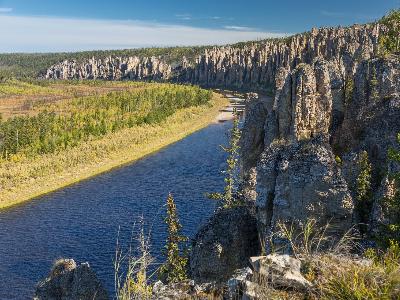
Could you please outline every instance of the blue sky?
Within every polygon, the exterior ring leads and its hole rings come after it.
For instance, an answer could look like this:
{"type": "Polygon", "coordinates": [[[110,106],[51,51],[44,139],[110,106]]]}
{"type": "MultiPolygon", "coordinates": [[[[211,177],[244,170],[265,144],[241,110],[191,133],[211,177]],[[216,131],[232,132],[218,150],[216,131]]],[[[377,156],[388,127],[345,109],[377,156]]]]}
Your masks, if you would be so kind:
{"type": "Polygon", "coordinates": [[[190,0],[149,0],[145,1],[131,0],[96,1],[92,0],[0,0],[0,52],[31,52],[68,51],[98,49],[131,48],[149,46],[187,45],[210,44],[221,44],[252,39],[256,39],[306,31],[313,27],[344,25],[369,22],[378,19],[389,10],[400,6],[400,0],[330,0],[265,1],[211,0],[198,1],[190,0]]]}

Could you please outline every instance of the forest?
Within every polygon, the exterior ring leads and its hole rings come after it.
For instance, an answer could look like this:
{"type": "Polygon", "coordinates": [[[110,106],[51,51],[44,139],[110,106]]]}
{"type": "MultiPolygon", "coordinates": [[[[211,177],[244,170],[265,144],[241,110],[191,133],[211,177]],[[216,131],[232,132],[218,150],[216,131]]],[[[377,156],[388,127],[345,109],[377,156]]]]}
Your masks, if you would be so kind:
{"type": "MultiPolygon", "coordinates": [[[[115,132],[121,129],[146,124],[160,123],[179,109],[206,104],[210,101],[212,93],[194,86],[158,84],[141,84],[145,87],[130,90],[112,91],[102,95],[76,97],[66,101],[54,102],[50,104],[43,104],[39,101],[34,102],[36,114],[16,116],[0,122],[0,153],[2,159],[9,160],[21,155],[30,157],[40,154],[50,153],[76,146],[83,141],[99,138],[111,132],[115,132]]],[[[0,94],[10,88],[4,84],[0,89],[0,94]]],[[[17,88],[14,92],[18,92],[17,88]]]]}

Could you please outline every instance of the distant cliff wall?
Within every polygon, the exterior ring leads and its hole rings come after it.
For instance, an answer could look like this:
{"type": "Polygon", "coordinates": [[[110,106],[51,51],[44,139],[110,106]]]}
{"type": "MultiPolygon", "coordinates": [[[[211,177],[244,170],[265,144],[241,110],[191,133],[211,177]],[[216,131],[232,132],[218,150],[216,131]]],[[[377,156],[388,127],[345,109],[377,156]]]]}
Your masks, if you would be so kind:
{"type": "Polygon", "coordinates": [[[57,79],[97,79],[118,80],[122,79],[135,80],[167,80],[197,84],[208,87],[232,88],[241,89],[264,90],[274,89],[275,83],[275,76],[280,68],[291,70],[301,63],[311,63],[315,58],[319,57],[329,61],[334,61],[345,72],[354,71],[356,65],[359,60],[374,56],[377,51],[377,42],[380,31],[380,25],[357,25],[346,28],[331,28],[313,29],[312,31],[283,39],[269,40],[240,47],[227,46],[210,48],[205,50],[191,61],[184,57],[180,60],[169,64],[161,57],[111,57],[104,59],[93,58],[81,63],[71,60],[64,61],[50,67],[46,73],[46,78],[57,79]]]}

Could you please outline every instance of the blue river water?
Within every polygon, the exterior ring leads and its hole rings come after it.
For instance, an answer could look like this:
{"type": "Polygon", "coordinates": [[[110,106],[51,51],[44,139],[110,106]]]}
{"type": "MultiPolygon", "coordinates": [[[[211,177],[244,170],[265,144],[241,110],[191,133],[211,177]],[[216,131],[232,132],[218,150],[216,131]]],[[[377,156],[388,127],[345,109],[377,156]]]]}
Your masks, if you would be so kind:
{"type": "Polygon", "coordinates": [[[182,140],[138,161],[20,205],[0,212],[0,299],[31,299],[37,282],[47,276],[54,261],[62,257],[73,258],[79,263],[87,261],[107,288],[112,297],[114,292],[114,276],[113,261],[118,233],[120,226],[120,243],[126,247],[132,234],[132,226],[142,214],[147,227],[151,229],[151,253],[159,262],[161,253],[166,237],[166,228],[163,222],[165,200],[170,191],[174,196],[183,230],[186,235],[193,237],[198,228],[205,223],[215,209],[215,202],[204,197],[206,192],[221,191],[223,184],[223,176],[220,171],[223,167],[226,156],[218,146],[227,142],[227,134],[232,122],[227,122],[212,125],[193,134],[182,140]]]}

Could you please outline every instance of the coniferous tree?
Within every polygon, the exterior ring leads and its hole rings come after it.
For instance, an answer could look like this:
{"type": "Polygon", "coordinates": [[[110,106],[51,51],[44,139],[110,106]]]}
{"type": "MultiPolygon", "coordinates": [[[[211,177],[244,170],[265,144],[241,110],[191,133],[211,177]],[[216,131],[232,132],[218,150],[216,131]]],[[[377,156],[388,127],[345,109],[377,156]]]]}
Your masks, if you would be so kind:
{"type": "MultiPolygon", "coordinates": [[[[388,211],[390,211],[390,222],[383,227],[382,233],[380,237],[385,245],[386,246],[394,241],[398,243],[400,242],[400,172],[390,174],[390,178],[394,179],[395,183],[396,192],[393,198],[389,199],[384,199],[384,205],[388,207],[388,211]]],[[[400,150],[390,149],[388,154],[390,160],[395,163],[399,165],[400,163],[400,150]]],[[[397,138],[399,146],[400,144],[400,132],[397,138]]]]}
{"type": "MultiPolygon", "coordinates": [[[[372,167],[369,161],[368,154],[366,151],[362,151],[359,156],[358,160],[358,164],[359,172],[356,182],[357,193],[356,198],[356,207],[362,224],[366,224],[368,221],[372,203],[371,202],[372,198],[371,193],[371,175],[372,167]]],[[[362,228],[362,232],[366,228],[362,228]]]]}
{"type": "Polygon", "coordinates": [[[159,276],[162,281],[168,283],[181,281],[187,278],[187,274],[186,269],[188,260],[187,251],[183,249],[189,238],[181,234],[182,226],[179,221],[176,206],[172,194],[170,193],[167,198],[167,216],[164,218],[168,228],[168,235],[164,251],[164,253],[166,260],[159,270],[159,276]]]}
{"type": "Polygon", "coordinates": [[[228,147],[221,146],[224,151],[228,153],[228,157],[226,161],[227,167],[225,171],[222,172],[225,174],[225,184],[223,193],[209,193],[207,196],[211,199],[220,200],[223,208],[228,208],[242,205],[242,201],[235,197],[235,192],[238,185],[237,179],[238,171],[238,159],[240,147],[239,144],[241,133],[239,126],[239,118],[235,110],[234,112],[235,116],[234,119],[233,126],[230,132],[230,142],[228,147]]]}

